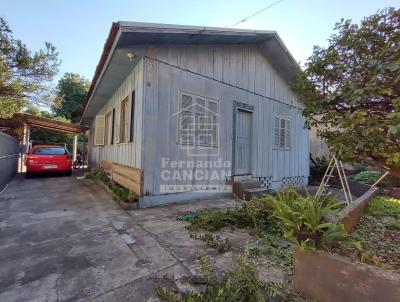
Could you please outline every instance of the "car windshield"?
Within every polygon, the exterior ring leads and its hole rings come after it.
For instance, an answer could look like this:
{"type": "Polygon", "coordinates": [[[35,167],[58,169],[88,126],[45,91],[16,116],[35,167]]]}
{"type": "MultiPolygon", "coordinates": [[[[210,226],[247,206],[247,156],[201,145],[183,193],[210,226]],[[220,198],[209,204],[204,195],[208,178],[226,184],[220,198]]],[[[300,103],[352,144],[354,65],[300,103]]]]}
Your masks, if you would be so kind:
{"type": "Polygon", "coordinates": [[[38,155],[65,155],[69,153],[63,148],[59,147],[44,147],[42,148],[35,148],[32,153],[38,155]]]}

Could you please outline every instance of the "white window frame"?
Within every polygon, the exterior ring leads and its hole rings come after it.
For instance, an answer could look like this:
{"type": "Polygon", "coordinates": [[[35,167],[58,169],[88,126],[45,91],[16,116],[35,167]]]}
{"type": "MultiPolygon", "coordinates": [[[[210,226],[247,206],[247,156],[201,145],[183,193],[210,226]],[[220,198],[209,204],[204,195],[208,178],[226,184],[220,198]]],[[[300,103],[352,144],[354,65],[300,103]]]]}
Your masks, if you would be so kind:
{"type": "Polygon", "coordinates": [[[111,145],[112,137],[112,110],[105,114],[105,145],[111,145]]]}
{"type": "Polygon", "coordinates": [[[129,142],[129,133],[130,121],[129,106],[130,108],[129,96],[127,96],[121,100],[120,105],[119,126],[119,143],[125,143],[129,142]]]}
{"type": "Polygon", "coordinates": [[[275,114],[274,121],[274,145],[275,149],[280,150],[291,150],[292,144],[291,140],[292,134],[291,136],[292,130],[292,123],[290,118],[284,116],[276,115],[275,114]],[[282,127],[282,121],[284,121],[284,127],[282,127]],[[283,145],[282,143],[283,140],[283,145]]]}

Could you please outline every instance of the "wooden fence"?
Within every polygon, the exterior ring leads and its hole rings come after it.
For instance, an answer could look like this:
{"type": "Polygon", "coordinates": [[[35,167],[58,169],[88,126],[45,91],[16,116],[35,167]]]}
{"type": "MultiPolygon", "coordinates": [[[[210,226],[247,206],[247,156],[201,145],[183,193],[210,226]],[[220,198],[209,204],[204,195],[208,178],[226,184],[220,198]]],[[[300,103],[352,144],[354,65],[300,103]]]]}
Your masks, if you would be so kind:
{"type": "Polygon", "coordinates": [[[142,194],[143,172],[139,169],[118,164],[110,161],[102,160],[101,162],[101,166],[110,179],[134,193],[141,197],[142,194]]]}

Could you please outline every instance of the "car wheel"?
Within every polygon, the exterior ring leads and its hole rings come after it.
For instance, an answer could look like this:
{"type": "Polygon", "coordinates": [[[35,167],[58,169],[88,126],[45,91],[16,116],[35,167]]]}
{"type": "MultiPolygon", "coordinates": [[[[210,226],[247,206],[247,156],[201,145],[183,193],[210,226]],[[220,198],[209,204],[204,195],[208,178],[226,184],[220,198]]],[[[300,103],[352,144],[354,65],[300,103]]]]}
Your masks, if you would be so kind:
{"type": "Polygon", "coordinates": [[[32,176],[32,174],[28,172],[25,173],[25,178],[31,178],[32,176]]]}
{"type": "Polygon", "coordinates": [[[66,172],[66,176],[71,176],[72,174],[72,170],[70,170],[66,172]]]}

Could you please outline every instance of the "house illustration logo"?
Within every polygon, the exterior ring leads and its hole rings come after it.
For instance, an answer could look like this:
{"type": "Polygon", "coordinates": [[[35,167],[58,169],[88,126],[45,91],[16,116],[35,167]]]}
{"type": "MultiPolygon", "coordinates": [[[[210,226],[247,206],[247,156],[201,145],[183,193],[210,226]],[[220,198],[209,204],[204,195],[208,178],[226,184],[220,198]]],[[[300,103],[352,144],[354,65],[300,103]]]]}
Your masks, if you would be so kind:
{"type": "Polygon", "coordinates": [[[194,102],[191,97],[185,102],[184,94],[181,109],[172,115],[178,117],[178,144],[181,149],[186,150],[188,156],[219,156],[219,124],[218,103],[197,98],[194,102]]]}

